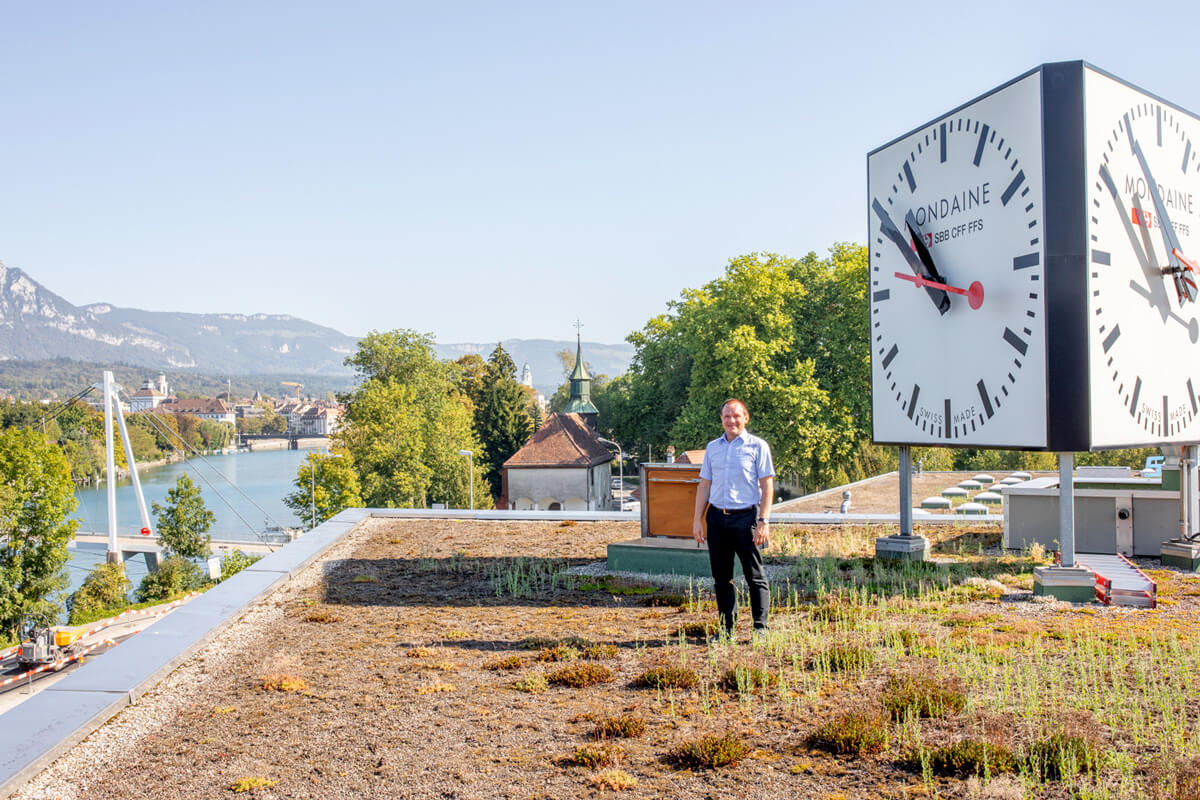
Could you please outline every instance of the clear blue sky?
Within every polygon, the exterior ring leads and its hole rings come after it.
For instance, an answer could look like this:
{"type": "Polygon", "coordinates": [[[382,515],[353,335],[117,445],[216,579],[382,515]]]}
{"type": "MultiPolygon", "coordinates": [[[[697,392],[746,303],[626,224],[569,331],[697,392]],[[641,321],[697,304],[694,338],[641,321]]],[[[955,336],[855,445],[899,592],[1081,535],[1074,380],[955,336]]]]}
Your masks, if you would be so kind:
{"type": "Polygon", "coordinates": [[[3,0],[0,4],[0,257],[78,305],[101,301],[156,310],[289,313],[354,335],[401,326],[432,332],[442,342],[571,337],[577,315],[589,340],[616,342],[665,309],[668,301],[720,274],[729,257],[754,250],[798,255],[866,237],[866,152],[1041,62],[1082,58],[1194,111],[1200,111],[1200,78],[1193,33],[1200,28],[1200,3],[1081,3],[519,2],[35,2],[3,0]]]}

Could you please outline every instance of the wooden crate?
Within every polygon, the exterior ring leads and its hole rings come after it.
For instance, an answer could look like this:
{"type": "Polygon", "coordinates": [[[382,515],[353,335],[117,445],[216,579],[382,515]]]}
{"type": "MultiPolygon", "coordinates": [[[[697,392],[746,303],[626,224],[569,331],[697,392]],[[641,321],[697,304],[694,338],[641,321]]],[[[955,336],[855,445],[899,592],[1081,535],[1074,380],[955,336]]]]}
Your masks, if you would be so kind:
{"type": "Polygon", "coordinates": [[[640,465],[642,494],[641,505],[642,537],[657,536],[691,539],[697,487],[700,481],[700,464],[668,464],[649,463],[640,465]]]}

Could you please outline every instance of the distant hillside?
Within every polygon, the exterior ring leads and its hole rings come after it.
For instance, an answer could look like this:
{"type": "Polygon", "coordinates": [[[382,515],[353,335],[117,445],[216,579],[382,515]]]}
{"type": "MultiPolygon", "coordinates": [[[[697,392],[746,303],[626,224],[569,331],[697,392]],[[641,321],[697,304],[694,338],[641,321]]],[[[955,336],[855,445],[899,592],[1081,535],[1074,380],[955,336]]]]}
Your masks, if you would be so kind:
{"type": "Polygon", "coordinates": [[[158,369],[190,369],[200,373],[307,375],[349,373],[342,361],[355,350],[357,340],[329,328],[285,315],[196,314],[141,311],[101,303],[85,307],[75,306],[17,269],[7,268],[0,262],[0,359],[34,360],[60,358],[99,363],[122,363],[158,369]]]}
{"type": "MultiPolygon", "coordinates": [[[[101,303],[81,307],[72,304],[19,270],[0,265],[0,391],[35,397],[37,392],[65,392],[69,397],[77,380],[98,381],[100,365],[123,365],[134,369],[123,379],[137,390],[143,379],[165,371],[174,386],[207,385],[205,381],[232,379],[235,385],[246,384],[275,395],[279,379],[314,385],[316,394],[323,395],[327,385],[343,391],[352,385],[353,374],[343,361],[357,349],[357,338],[289,315],[202,314],[147,311],[101,303]]],[[[558,351],[576,349],[574,340],[508,339],[502,342],[519,368],[528,361],[536,387],[548,396],[564,381],[558,351]]],[[[626,371],[635,350],[628,344],[583,343],[584,359],[596,372],[612,378],[626,371]]],[[[451,360],[472,352],[486,358],[496,345],[492,342],[438,344],[438,356],[451,360]]]]}

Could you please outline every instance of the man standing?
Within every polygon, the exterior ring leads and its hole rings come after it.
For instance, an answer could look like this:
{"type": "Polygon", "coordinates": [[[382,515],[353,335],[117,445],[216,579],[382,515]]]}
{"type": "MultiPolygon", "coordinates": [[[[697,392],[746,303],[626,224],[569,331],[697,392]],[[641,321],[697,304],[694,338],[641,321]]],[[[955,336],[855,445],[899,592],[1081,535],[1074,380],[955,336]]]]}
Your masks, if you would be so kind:
{"type": "Polygon", "coordinates": [[[774,472],[770,448],[766,441],[745,430],[750,417],[746,405],[739,399],[729,399],[722,405],[721,416],[724,435],[708,443],[703,460],[694,511],[693,534],[698,543],[707,541],[722,631],[732,638],[736,617],[736,598],[733,582],[733,561],[735,552],[741,562],[749,590],[755,635],[760,635],[767,628],[769,591],[760,548],[768,543],[774,472]]]}

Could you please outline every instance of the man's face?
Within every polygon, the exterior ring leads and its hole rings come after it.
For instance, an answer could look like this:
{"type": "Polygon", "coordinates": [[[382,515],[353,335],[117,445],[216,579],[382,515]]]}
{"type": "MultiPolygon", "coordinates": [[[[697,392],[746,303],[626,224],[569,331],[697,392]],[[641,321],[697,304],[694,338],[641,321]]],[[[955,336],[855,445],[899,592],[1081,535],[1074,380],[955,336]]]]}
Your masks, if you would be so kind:
{"type": "Polygon", "coordinates": [[[728,403],[722,408],[721,417],[723,427],[726,433],[726,438],[730,440],[738,436],[744,431],[749,418],[747,411],[738,403],[728,403]]]}

